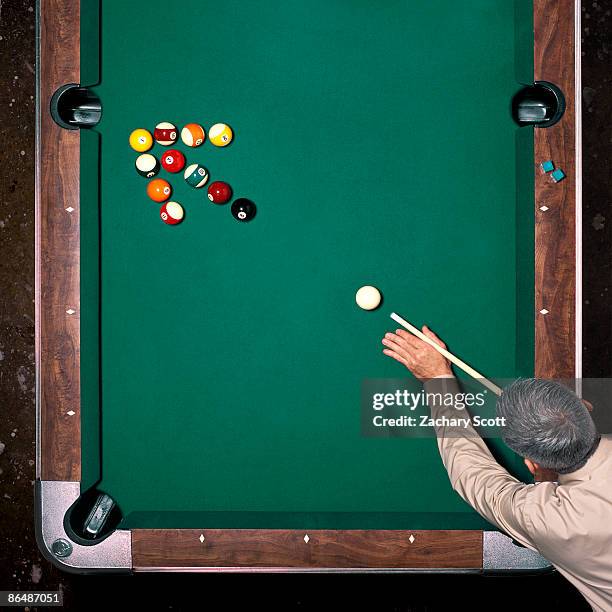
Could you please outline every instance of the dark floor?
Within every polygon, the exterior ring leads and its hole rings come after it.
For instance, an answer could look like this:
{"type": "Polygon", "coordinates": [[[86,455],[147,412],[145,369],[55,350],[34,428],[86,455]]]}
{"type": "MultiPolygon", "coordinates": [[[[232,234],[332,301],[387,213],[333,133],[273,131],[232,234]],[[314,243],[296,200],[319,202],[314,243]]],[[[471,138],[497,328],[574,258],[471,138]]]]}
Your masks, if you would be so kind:
{"type": "Polygon", "coordinates": [[[582,1],[583,56],[582,60],[583,82],[583,285],[583,356],[584,378],[612,377],[612,162],[612,0],[596,1],[582,1]]]}
{"type": "MultiPolygon", "coordinates": [[[[339,607],[360,607],[369,603],[378,610],[446,610],[451,605],[478,610],[491,607],[486,602],[496,601],[496,608],[522,610],[550,609],[577,610],[588,609],[572,587],[557,574],[535,578],[510,578],[434,576],[259,576],[213,575],[110,577],[73,576],[61,573],[40,557],[33,537],[33,500],[35,420],[34,323],[34,48],[35,0],[0,0],[0,149],[3,158],[0,167],[0,589],[62,589],[68,609],[76,610],[112,607],[121,601],[128,607],[142,597],[145,609],[188,610],[224,601],[224,608],[259,603],[268,607],[322,608],[334,604],[339,607]]],[[[610,294],[612,267],[612,87],[612,0],[583,1],[584,199],[584,360],[585,377],[611,377],[612,308],[610,294]]]]}

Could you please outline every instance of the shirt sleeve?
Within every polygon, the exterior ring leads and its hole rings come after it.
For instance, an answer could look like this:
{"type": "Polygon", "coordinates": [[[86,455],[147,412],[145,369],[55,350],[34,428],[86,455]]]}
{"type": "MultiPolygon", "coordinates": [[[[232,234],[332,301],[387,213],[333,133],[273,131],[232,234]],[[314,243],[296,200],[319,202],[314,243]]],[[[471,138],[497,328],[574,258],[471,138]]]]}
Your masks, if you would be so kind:
{"type": "MultiPolygon", "coordinates": [[[[472,426],[465,427],[443,424],[434,426],[441,458],[449,476],[453,489],[482,516],[522,544],[532,549],[536,548],[532,537],[533,529],[529,519],[528,505],[535,485],[526,485],[514,477],[496,461],[483,440],[472,426]]],[[[434,378],[425,383],[425,391],[429,397],[437,397],[450,393],[455,394],[460,392],[458,381],[453,377],[434,378]]],[[[456,409],[431,399],[429,405],[433,419],[445,416],[452,418],[467,416],[463,410],[459,416],[456,409]]]]}

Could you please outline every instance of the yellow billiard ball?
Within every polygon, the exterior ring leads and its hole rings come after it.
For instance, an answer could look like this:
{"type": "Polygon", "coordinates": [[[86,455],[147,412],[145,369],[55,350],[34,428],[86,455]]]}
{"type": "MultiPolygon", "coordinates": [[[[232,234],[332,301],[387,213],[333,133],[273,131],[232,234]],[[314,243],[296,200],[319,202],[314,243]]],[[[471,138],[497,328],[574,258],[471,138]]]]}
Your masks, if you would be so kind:
{"type": "Polygon", "coordinates": [[[153,142],[153,138],[150,132],[144,129],[140,128],[135,130],[130,134],[129,141],[130,146],[137,152],[145,152],[152,148],[153,142]]]}
{"type": "Polygon", "coordinates": [[[209,131],[209,139],[212,144],[218,147],[224,147],[230,144],[233,138],[233,132],[230,126],[222,123],[219,123],[212,126],[209,131]]]}

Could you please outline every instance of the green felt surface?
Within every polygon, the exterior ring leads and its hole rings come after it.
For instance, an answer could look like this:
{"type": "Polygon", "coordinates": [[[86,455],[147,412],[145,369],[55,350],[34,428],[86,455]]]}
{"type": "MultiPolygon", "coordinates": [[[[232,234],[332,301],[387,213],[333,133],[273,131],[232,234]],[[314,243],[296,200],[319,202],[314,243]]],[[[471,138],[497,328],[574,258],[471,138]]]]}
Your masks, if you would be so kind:
{"type": "MultiPolygon", "coordinates": [[[[81,135],[83,485],[96,483],[119,502],[127,526],[172,527],[470,528],[487,526],[450,488],[434,439],[368,439],[360,433],[360,387],[363,379],[404,376],[401,366],[382,355],[381,335],[394,328],[388,315],[393,309],[417,325],[428,323],[458,355],[491,378],[531,374],[533,367],[533,132],[513,125],[509,100],[531,73],[531,2],[473,0],[469,3],[342,0],[264,2],[189,0],[170,6],[165,2],[82,1],[82,81],[93,84],[103,103],[103,118],[96,130],[81,135]],[[173,228],[159,221],[159,207],[145,196],[146,180],[136,174],[127,135],[138,126],[151,129],[160,121],[231,124],[237,137],[229,148],[178,146],[191,162],[203,162],[214,180],[228,180],[237,195],[256,201],[259,214],[249,225],[234,221],[228,206],[215,206],[177,175],[169,177],[187,218],[173,228]],[[364,313],[353,303],[356,289],[372,283],[385,294],[381,309],[364,313]]],[[[497,444],[503,460],[516,474],[521,461],[497,444]]]]}

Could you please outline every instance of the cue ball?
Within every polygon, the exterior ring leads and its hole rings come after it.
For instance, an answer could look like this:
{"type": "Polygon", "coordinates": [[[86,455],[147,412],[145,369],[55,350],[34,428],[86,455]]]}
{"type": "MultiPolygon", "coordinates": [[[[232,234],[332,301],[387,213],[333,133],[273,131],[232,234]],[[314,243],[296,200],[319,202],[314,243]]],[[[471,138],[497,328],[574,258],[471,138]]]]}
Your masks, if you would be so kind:
{"type": "Polygon", "coordinates": [[[231,208],[231,213],[235,219],[241,222],[248,222],[255,216],[256,212],[255,204],[251,201],[245,198],[239,198],[232,203],[231,208]]]}
{"type": "Polygon", "coordinates": [[[368,311],[376,309],[381,304],[381,294],[379,290],[372,286],[362,286],[357,292],[355,298],[357,305],[361,308],[368,311]]]}
{"type": "Polygon", "coordinates": [[[158,174],[160,169],[160,164],[156,157],[150,154],[146,153],[138,156],[135,163],[137,173],[146,178],[151,178],[158,174]]]}

